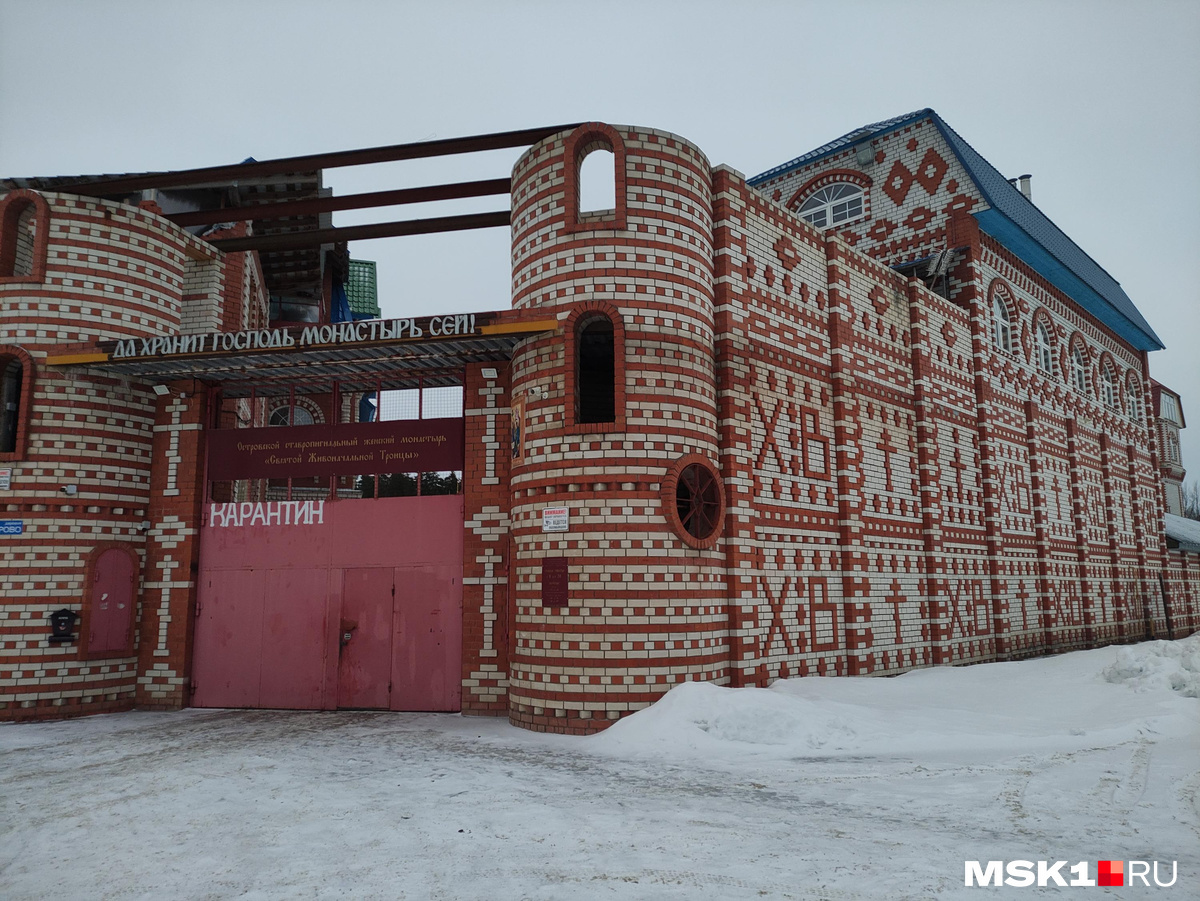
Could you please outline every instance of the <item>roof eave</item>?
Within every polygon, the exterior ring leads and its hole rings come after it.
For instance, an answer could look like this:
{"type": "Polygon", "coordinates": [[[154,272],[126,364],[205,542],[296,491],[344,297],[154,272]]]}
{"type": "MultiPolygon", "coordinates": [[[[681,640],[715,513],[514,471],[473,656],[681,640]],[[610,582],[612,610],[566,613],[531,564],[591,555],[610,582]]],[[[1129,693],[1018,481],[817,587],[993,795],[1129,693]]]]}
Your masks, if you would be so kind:
{"type": "MultiPolygon", "coordinates": [[[[830,142],[827,150],[819,153],[809,152],[747,179],[747,184],[752,187],[756,187],[772,179],[800,168],[823,160],[855,145],[859,141],[840,143],[855,132],[850,132],[830,142]]],[[[870,131],[864,131],[871,127],[865,125],[860,140],[871,140],[878,136],[906,127],[912,123],[935,115],[932,109],[924,108],[894,122],[883,120],[889,124],[870,131]]]]}
{"type": "Polygon", "coordinates": [[[1016,224],[994,208],[973,214],[980,228],[1076,302],[1088,313],[1113,331],[1138,351],[1152,351],[1165,349],[1161,340],[1149,327],[1144,328],[1124,315],[1016,224]]]}

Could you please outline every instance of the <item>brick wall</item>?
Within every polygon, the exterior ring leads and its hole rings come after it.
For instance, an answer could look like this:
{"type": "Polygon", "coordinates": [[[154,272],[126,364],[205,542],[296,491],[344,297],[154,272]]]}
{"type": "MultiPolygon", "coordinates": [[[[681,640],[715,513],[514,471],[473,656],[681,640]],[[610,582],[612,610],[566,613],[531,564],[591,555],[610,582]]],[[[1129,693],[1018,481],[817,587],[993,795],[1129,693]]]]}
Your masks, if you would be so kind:
{"type": "Polygon", "coordinates": [[[1128,395],[1137,392],[1149,410],[1146,357],[1133,351],[978,229],[968,212],[981,204],[933,127],[921,122],[877,140],[874,192],[864,221],[824,234],[784,207],[821,174],[816,166],[753,191],[738,172],[719,166],[706,182],[687,143],[658,133],[616,128],[625,145],[626,209],[605,216],[611,228],[584,232],[571,226],[570,135],[535,146],[514,169],[514,295],[516,306],[555,309],[564,333],[530,343],[513,358],[513,393],[525,399],[526,459],[513,467],[514,615],[510,716],[522,725],[565,731],[588,731],[655,698],[679,679],[709,678],[739,686],[795,675],[893,673],[924,665],[1002,660],[1165,633],[1169,604],[1174,635],[1192,630],[1194,579],[1183,558],[1165,570],[1155,440],[1148,416],[1138,421],[1128,395]],[[727,499],[722,539],[683,570],[666,511],[652,499],[670,456],[691,447],[718,455],[727,499]],[[584,309],[612,310],[626,331],[618,396],[625,422],[599,434],[572,429],[572,324],[584,309]],[[671,360],[703,360],[703,346],[677,355],[672,343],[706,338],[708,289],[697,282],[707,238],[694,214],[711,209],[712,337],[716,416],[707,413],[707,382],[680,382],[671,360]],[[922,255],[948,243],[957,248],[943,297],[881,263],[922,255]],[[558,554],[571,562],[570,603],[566,609],[540,607],[540,560],[558,554]],[[1010,306],[1013,343],[1003,351],[994,344],[992,300],[998,290],[1010,306]],[[560,504],[572,508],[569,535],[541,533],[540,508],[560,504]],[[693,597],[724,591],[720,607],[679,609],[677,574],[686,572],[693,597]],[[1087,348],[1089,389],[1073,388],[1067,350],[1073,340],[1087,348]],[[689,657],[678,638],[711,634],[726,660],[689,657]],[[1038,320],[1049,327],[1055,356],[1050,372],[1042,371],[1033,336],[1038,320]],[[647,641],[666,611],[692,629],[647,641]],[[1114,371],[1118,395],[1110,406],[1099,392],[1103,364],[1114,371]],[[680,407],[664,415],[662,386],[680,407]],[[710,608],[728,630],[711,633],[710,608]],[[711,182],[711,202],[695,193],[711,182]]]}
{"type": "MultiPolygon", "coordinates": [[[[157,399],[147,386],[86,370],[45,367],[46,348],[99,340],[179,333],[196,300],[212,292],[196,290],[196,267],[214,267],[207,281],[219,285],[223,279],[216,251],[157,216],[153,207],[141,209],[93,199],[49,193],[38,195],[48,206],[49,226],[44,255],[27,278],[0,281],[0,344],[21,348],[36,366],[26,452],[0,465],[12,469],[12,489],[0,493],[0,516],[24,521],[24,534],[0,539],[0,718],[24,718],[128,708],[136,701],[178,707],[185,698],[180,686],[187,635],[168,629],[160,642],[165,593],[192,578],[190,564],[171,543],[191,526],[185,520],[199,474],[193,432],[181,441],[175,421],[180,392],[195,390],[189,381],[168,398],[157,399]],[[85,659],[78,644],[50,644],[48,614],[57,609],[85,610],[87,559],[95,547],[111,543],[132,548],[139,561],[138,629],[133,655],[109,659],[85,659]],[[60,488],[75,484],[78,493],[70,498],[60,488]],[[183,560],[168,571],[162,564],[183,560]],[[166,694],[159,687],[175,679],[166,694]]],[[[188,404],[182,420],[192,429],[203,395],[188,404]]],[[[175,619],[175,630],[186,624],[186,617],[175,619]]]]}
{"type": "Polygon", "coordinates": [[[524,456],[512,466],[513,603],[509,711],[513,721],[531,728],[592,732],[624,713],[644,707],[681,680],[728,680],[723,553],[720,548],[694,549],[669,527],[661,493],[672,466],[691,453],[718,465],[713,328],[713,264],[710,164],[694,146],[668,133],[593,125],[537,143],[515,166],[513,176],[513,306],[557,315],[564,325],[564,335],[527,342],[512,358],[512,392],[524,402],[524,456]],[[574,324],[593,314],[610,317],[616,330],[618,421],[607,425],[575,422],[574,324]],[[576,216],[578,149],[598,144],[612,149],[618,162],[616,210],[576,216]],[[546,607],[540,602],[543,560],[563,556],[569,568],[569,602],[567,607],[546,607]],[[570,508],[570,532],[543,533],[540,512],[550,505],[570,508]]]}

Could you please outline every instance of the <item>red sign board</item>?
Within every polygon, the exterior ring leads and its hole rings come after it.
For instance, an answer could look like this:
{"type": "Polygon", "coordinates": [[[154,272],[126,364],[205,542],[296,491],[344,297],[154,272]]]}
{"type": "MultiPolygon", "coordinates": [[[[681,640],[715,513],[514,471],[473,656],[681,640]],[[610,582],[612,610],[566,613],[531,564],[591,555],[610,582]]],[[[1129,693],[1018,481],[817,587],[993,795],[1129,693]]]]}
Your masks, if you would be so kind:
{"type": "Polygon", "coordinates": [[[256,478],[291,478],[382,473],[448,471],[462,470],[464,457],[464,431],[462,418],[394,421],[289,427],[214,430],[208,434],[208,470],[210,479],[216,481],[256,478]]]}
{"type": "Polygon", "coordinates": [[[567,557],[549,557],[543,559],[541,577],[542,605],[548,607],[568,607],[569,570],[567,557]]]}

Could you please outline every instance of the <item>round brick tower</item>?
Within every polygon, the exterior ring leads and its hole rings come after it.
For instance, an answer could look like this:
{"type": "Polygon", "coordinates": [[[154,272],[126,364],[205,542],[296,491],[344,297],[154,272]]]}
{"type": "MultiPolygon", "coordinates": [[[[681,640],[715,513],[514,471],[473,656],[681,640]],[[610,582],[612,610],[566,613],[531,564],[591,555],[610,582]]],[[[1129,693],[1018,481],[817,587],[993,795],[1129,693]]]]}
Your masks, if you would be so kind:
{"type": "MultiPolygon", "coordinates": [[[[188,295],[196,295],[198,308],[209,300],[215,313],[218,253],[149,210],[83,197],[15,189],[0,199],[0,365],[9,402],[5,425],[14,427],[0,446],[0,470],[7,471],[0,497],[0,518],[8,523],[0,550],[0,719],[91,713],[131,706],[138,690],[140,672],[137,642],[139,585],[163,577],[161,570],[150,571],[151,544],[157,535],[150,468],[157,441],[156,411],[169,408],[190,418],[189,404],[176,395],[159,400],[147,387],[95,371],[66,370],[46,365],[47,350],[96,341],[174,334],[186,327],[188,295]],[[66,608],[82,618],[65,640],[51,637],[50,613],[66,608]]],[[[164,490],[180,495],[186,478],[164,490]]]]}
{"type": "Polygon", "coordinates": [[[529,728],[565,732],[595,732],[624,714],[644,707],[680,681],[726,679],[728,655],[724,565],[720,542],[725,500],[719,473],[715,378],[711,168],[701,150],[675,135],[644,129],[589,123],[537,143],[515,164],[512,179],[513,307],[557,315],[562,333],[524,344],[513,358],[514,457],[511,474],[514,554],[510,719],[529,728]],[[579,173],[585,156],[598,149],[613,153],[616,208],[581,212],[579,173]]]}

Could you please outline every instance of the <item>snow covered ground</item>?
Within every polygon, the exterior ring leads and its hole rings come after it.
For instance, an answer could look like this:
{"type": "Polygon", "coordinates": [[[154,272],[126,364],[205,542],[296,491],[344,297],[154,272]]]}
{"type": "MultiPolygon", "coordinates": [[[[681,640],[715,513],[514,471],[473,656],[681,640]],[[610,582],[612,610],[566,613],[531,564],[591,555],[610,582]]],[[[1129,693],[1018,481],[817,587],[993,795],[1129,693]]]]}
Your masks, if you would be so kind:
{"type": "Polygon", "coordinates": [[[944,898],[1041,893],[1038,889],[964,888],[964,859],[1092,861],[1135,859],[1179,863],[1173,888],[1092,888],[1091,896],[1199,898],[1200,870],[1200,635],[1190,639],[1076,653],[1043,660],[919,671],[894,679],[801,679],[758,690],[683,684],[654,706],[588,739],[530,734],[501,721],[445,715],[189,710],[174,714],[130,713],[65,722],[0,727],[0,898],[119,898],[690,899],[944,898]]]}

